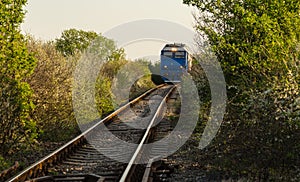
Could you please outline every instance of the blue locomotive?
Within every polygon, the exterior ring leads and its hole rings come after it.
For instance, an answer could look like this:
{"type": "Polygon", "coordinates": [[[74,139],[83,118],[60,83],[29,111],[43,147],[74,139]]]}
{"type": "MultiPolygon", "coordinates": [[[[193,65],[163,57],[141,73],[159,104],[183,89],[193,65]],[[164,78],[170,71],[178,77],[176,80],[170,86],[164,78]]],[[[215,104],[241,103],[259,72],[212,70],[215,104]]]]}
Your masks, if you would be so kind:
{"type": "Polygon", "coordinates": [[[162,50],[161,49],[160,62],[160,74],[164,82],[173,82],[171,83],[181,82],[181,79],[184,73],[188,72],[191,68],[191,64],[192,60],[191,56],[187,50],[187,47],[183,44],[179,43],[175,43],[173,44],[166,44],[162,50]]]}

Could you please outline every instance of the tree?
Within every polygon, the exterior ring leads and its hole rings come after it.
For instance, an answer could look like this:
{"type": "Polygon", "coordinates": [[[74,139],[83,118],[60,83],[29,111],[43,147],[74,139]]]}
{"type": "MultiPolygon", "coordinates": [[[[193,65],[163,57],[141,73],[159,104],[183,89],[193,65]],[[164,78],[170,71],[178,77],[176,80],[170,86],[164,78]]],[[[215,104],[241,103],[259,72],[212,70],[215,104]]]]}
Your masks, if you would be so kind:
{"type": "MultiPolygon", "coordinates": [[[[224,153],[231,161],[221,161],[218,163],[228,170],[238,162],[240,169],[231,169],[234,170],[247,171],[256,175],[256,172],[267,176],[276,175],[278,180],[282,171],[289,172],[293,163],[299,166],[296,162],[300,146],[295,142],[299,140],[299,121],[300,115],[299,102],[299,91],[300,77],[299,73],[300,43],[300,0],[289,0],[285,1],[275,0],[182,0],[186,4],[196,6],[199,10],[199,14],[195,16],[197,29],[200,36],[210,44],[222,66],[228,88],[228,94],[229,100],[222,132],[218,141],[227,144],[224,153]],[[243,154],[235,157],[236,153],[243,154]]],[[[284,180],[291,180],[289,177],[284,180]]]]}
{"type": "Polygon", "coordinates": [[[60,52],[65,56],[68,56],[73,55],[77,53],[81,53],[83,50],[87,49],[90,44],[98,35],[96,32],[91,31],[87,31],[72,29],[67,30],[63,31],[61,37],[57,39],[56,40],[55,45],[56,43],[56,49],[60,52]]]}
{"type": "MultiPolygon", "coordinates": [[[[78,70],[82,64],[89,63],[89,59],[85,60],[85,53],[77,53],[66,57],[57,50],[56,49],[55,42],[44,42],[35,39],[29,36],[28,39],[28,50],[36,55],[35,56],[38,60],[35,72],[27,79],[34,91],[33,101],[36,106],[33,115],[39,129],[40,135],[39,139],[50,141],[59,141],[66,140],[78,133],[77,132],[77,124],[74,116],[72,102],[72,92],[74,80],[74,70],[77,62],[78,70]]],[[[99,51],[103,55],[102,59],[103,63],[99,69],[101,69],[97,82],[95,85],[97,91],[95,94],[97,107],[100,114],[106,113],[112,110],[112,105],[110,102],[110,84],[119,67],[126,63],[123,49],[118,49],[113,41],[100,35],[97,35],[93,42],[94,47],[90,47],[89,51],[94,50],[96,55],[99,51]]],[[[90,72],[91,68],[84,71],[90,72]]]]}
{"type": "Polygon", "coordinates": [[[110,90],[112,81],[115,75],[122,65],[126,64],[124,50],[117,47],[114,41],[103,36],[99,34],[81,54],[80,58],[77,63],[74,73],[73,96],[73,105],[75,112],[75,116],[79,123],[85,125],[82,127],[86,128],[86,124],[92,121],[100,116],[102,116],[113,110],[112,95],[111,90],[110,90]],[[96,104],[97,111],[94,110],[94,104],[96,104]]]}
{"type": "Polygon", "coordinates": [[[289,85],[295,89],[293,94],[289,98],[285,98],[287,106],[288,100],[295,102],[289,104],[296,104],[297,92],[300,77],[299,73],[300,43],[300,2],[296,0],[281,1],[281,0],[270,1],[264,0],[260,1],[254,0],[232,0],[216,1],[210,0],[206,1],[200,0],[184,0],[184,3],[197,6],[200,11],[197,21],[196,28],[201,36],[204,36],[212,47],[222,65],[225,74],[227,85],[231,88],[235,88],[237,93],[242,97],[236,97],[235,91],[229,92],[229,96],[233,96],[238,100],[244,100],[245,97],[253,95],[258,92],[272,91],[278,97],[282,97],[283,92],[277,92],[289,85]]]}
{"type": "MultiPolygon", "coordinates": [[[[244,1],[235,0],[215,1],[210,0],[206,1],[198,0],[184,0],[185,3],[197,6],[200,11],[200,15],[197,20],[196,28],[204,35],[208,38],[209,42],[214,49],[222,64],[227,76],[232,76],[239,79],[240,82],[244,82],[244,86],[249,88],[249,85],[258,84],[265,86],[265,81],[277,80],[281,77],[294,69],[299,61],[300,15],[300,2],[296,0],[282,1],[279,0],[271,1],[242,0],[244,1]]],[[[232,77],[228,77],[227,82],[231,83],[232,77]]]]}
{"type": "Polygon", "coordinates": [[[32,54],[28,53],[24,39],[20,32],[20,25],[22,22],[25,14],[22,8],[26,4],[27,0],[21,0],[15,1],[9,0],[5,0],[0,2],[0,25],[0,84],[0,150],[2,155],[17,151],[21,146],[25,146],[36,137],[36,131],[35,122],[31,119],[30,114],[31,111],[34,107],[31,100],[32,92],[29,85],[23,80],[33,72],[36,62],[36,61],[32,54]]]}
{"type": "Polygon", "coordinates": [[[76,62],[77,57],[67,58],[57,51],[53,42],[44,42],[40,40],[37,40],[32,37],[28,36],[27,45],[29,52],[34,53],[37,60],[37,65],[34,72],[27,80],[34,92],[32,100],[35,105],[34,111],[32,114],[33,118],[36,122],[39,130],[39,137],[40,141],[58,141],[67,140],[74,136],[77,132],[76,128],[77,124],[74,117],[72,103],[72,81],[74,66],[74,62],[76,62]]]}

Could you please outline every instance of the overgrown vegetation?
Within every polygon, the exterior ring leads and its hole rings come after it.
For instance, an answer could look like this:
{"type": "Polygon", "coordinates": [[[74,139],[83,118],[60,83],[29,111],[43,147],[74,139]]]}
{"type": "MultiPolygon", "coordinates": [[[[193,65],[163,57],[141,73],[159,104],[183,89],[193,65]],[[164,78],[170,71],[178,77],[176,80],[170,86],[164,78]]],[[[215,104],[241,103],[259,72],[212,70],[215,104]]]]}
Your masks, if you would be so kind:
{"type": "Polygon", "coordinates": [[[19,28],[24,16],[23,6],[26,4],[26,0],[14,1],[5,0],[0,2],[0,25],[0,85],[0,158],[19,150],[27,147],[37,138],[36,123],[31,117],[30,114],[35,105],[32,102],[32,91],[29,85],[25,80],[33,71],[36,64],[36,59],[28,52],[24,38],[21,34],[19,28]]]}
{"type": "Polygon", "coordinates": [[[70,29],[63,31],[61,37],[55,40],[55,47],[62,55],[67,56],[71,56],[80,53],[82,53],[82,51],[86,50],[92,41],[98,36],[96,32],[91,31],[87,31],[74,29],[70,29]]]}
{"type": "Polygon", "coordinates": [[[64,57],[61,53],[57,51],[53,42],[42,42],[41,40],[37,40],[32,37],[28,36],[28,41],[27,46],[30,52],[33,53],[38,62],[33,74],[27,80],[34,92],[33,97],[33,102],[36,106],[32,114],[33,119],[37,122],[37,126],[39,131],[39,139],[46,141],[60,141],[70,139],[76,133],[77,128],[77,124],[74,117],[72,103],[72,75],[77,57],[64,57]]]}
{"type": "Polygon", "coordinates": [[[247,176],[253,180],[299,180],[298,172],[300,167],[299,122],[300,117],[299,98],[299,86],[300,80],[299,73],[300,13],[300,2],[296,0],[282,1],[248,0],[240,1],[236,0],[212,1],[184,0],[184,3],[195,6],[199,9],[199,14],[195,15],[197,21],[196,26],[200,36],[209,43],[222,66],[227,84],[228,99],[227,112],[221,130],[214,142],[209,146],[207,151],[199,156],[199,160],[206,161],[203,165],[211,171],[218,171],[222,174],[229,176],[247,176]]]}
{"type": "MultiPolygon", "coordinates": [[[[90,31],[71,29],[63,31],[61,37],[53,41],[44,42],[36,39],[30,35],[24,36],[20,34],[19,26],[23,19],[24,13],[22,9],[27,1],[1,1],[0,12],[6,15],[0,17],[1,28],[0,39],[1,48],[0,61],[0,67],[1,71],[0,76],[0,97],[1,101],[0,112],[0,171],[12,165],[15,160],[19,160],[21,167],[28,166],[32,160],[38,160],[37,156],[45,153],[46,148],[38,148],[41,146],[49,146],[53,141],[56,148],[58,143],[65,142],[76,136],[80,132],[75,118],[74,107],[72,100],[72,90],[74,87],[74,72],[79,61],[90,45],[94,46],[92,51],[95,51],[103,56],[104,64],[99,69],[95,85],[95,102],[99,116],[105,115],[114,109],[113,93],[111,89],[114,78],[120,68],[131,61],[125,59],[125,54],[124,50],[117,47],[114,41],[104,37],[100,34],[90,31]]],[[[149,76],[136,82],[132,92],[140,92],[145,89],[153,86],[149,76]]]]}
{"type": "MultiPolygon", "coordinates": [[[[300,77],[299,73],[300,45],[300,0],[275,0],[271,1],[263,0],[225,0],[221,1],[209,0],[183,0],[184,3],[197,7],[200,13],[196,16],[196,29],[200,37],[208,43],[216,55],[223,69],[227,84],[228,100],[226,113],[223,124],[215,140],[203,151],[194,156],[199,162],[201,168],[206,170],[210,176],[233,177],[238,178],[244,176],[252,180],[296,181],[300,179],[299,173],[300,169],[300,98],[299,91],[300,77]]],[[[104,115],[113,110],[113,95],[111,89],[115,76],[121,68],[131,61],[125,59],[124,49],[118,49],[113,41],[94,32],[73,29],[65,30],[60,38],[49,42],[43,42],[28,36],[26,40],[20,33],[20,24],[23,20],[24,14],[23,7],[27,1],[23,0],[15,1],[5,0],[0,2],[0,40],[0,103],[0,169],[6,168],[13,163],[7,159],[21,150],[29,153],[28,149],[36,143],[40,143],[48,141],[65,141],[78,134],[79,130],[75,119],[72,100],[73,73],[80,58],[95,39],[99,40],[92,45],[105,46],[105,49],[98,50],[97,46],[91,51],[107,51],[102,54],[104,61],[96,81],[95,101],[99,115],[104,115]]],[[[210,104],[209,86],[200,67],[195,63],[191,73],[199,91],[199,95],[203,102],[202,108],[201,122],[196,131],[201,133],[208,115],[210,104]]],[[[131,89],[130,97],[136,96],[135,92],[141,92],[153,85],[149,75],[137,81],[131,89]]],[[[158,73],[158,65],[149,65],[151,70],[158,73]]],[[[137,67],[135,62],[133,69],[144,69],[144,67],[137,67]]],[[[151,78],[160,83],[159,77],[151,78]]],[[[143,72],[150,73],[148,69],[143,72]]],[[[126,75],[119,80],[127,78],[126,75]]]]}

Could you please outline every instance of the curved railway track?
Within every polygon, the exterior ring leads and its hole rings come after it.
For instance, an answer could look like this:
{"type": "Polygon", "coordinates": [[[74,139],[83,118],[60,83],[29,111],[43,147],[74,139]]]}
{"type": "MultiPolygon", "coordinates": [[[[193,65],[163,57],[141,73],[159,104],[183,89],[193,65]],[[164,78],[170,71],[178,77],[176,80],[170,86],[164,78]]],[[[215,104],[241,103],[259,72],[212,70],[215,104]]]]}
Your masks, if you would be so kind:
{"type": "MultiPolygon", "coordinates": [[[[8,181],[12,182],[17,181],[114,181],[147,181],[151,171],[153,159],[143,148],[144,144],[161,138],[164,132],[169,132],[169,124],[165,122],[157,123],[157,121],[160,121],[165,111],[165,105],[167,98],[174,94],[176,90],[176,86],[170,85],[161,85],[156,88],[150,90],[121,107],[113,113],[99,121],[81,134],[63,146],[39,161],[33,164],[8,181]],[[113,145],[119,141],[128,142],[128,146],[124,145],[116,146],[113,145]],[[107,130],[116,137],[112,137],[106,132],[107,130]],[[127,147],[134,143],[135,148],[127,147]],[[140,121],[133,118],[142,118],[140,121]],[[153,135],[157,130],[159,134],[153,135]],[[151,104],[148,103],[151,98],[151,104]],[[57,176],[55,179],[53,176],[57,176]]],[[[161,148],[158,150],[165,150],[161,148]]]]}

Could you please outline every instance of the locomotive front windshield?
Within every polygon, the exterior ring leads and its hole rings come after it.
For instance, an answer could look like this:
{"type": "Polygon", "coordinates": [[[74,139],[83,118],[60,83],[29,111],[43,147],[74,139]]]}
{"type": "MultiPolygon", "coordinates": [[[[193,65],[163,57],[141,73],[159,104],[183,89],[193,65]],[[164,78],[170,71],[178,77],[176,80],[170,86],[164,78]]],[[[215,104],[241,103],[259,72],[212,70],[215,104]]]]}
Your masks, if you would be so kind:
{"type": "Polygon", "coordinates": [[[172,58],[173,56],[173,52],[168,51],[164,51],[166,52],[163,52],[163,56],[169,57],[172,58]]]}
{"type": "Polygon", "coordinates": [[[181,51],[179,52],[175,52],[175,56],[173,57],[178,58],[185,58],[185,52],[181,51]]]}
{"type": "Polygon", "coordinates": [[[164,51],[163,53],[163,57],[164,56],[171,58],[185,58],[185,52],[183,51],[174,52],[168,51],[164,51]]]}

